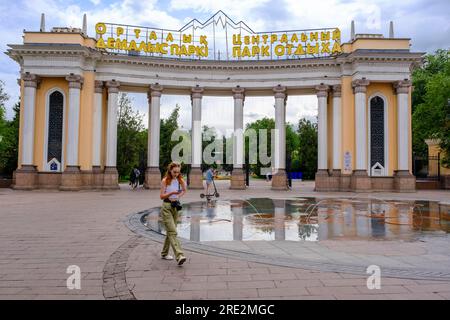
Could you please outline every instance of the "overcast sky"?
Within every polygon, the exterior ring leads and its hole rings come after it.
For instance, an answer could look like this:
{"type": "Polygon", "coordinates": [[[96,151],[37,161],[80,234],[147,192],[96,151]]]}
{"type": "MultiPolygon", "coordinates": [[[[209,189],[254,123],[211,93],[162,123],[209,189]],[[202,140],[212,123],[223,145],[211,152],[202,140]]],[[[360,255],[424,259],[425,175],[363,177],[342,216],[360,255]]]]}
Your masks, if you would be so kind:
{"type": "MultiPolygon", "coordinates": [[[[411,37],[412,51],[432,52],[439,48],[450,48],[450,0],[368,0],[322,0],[313,2],[305,0],[230,0],[224,1],[204,0],[174,0],[168,1],[146,0],[123,0],[119,1],[95,0],[20,0],[12,1],[0,0],[0,49],[5,52],[8,44],[17,44],[22,42],[23,30],[38,31],[40,23],[40,13],[46,13],[46,30],[56,26],[81,27],[83,13],[87,14],[89,36],[95,36],[94,27],[95,23],[100,21],[172,29],[178,29],[195,17],[202,22],[219,10],[225,11],[235,22],[242,20],[255,31],[285,30],[333,27],[339,27],[342,32],[342,42],[348,41],[351,20],[355,20],[357,33],[380,33],[387,37],[389,21],[394,21],[396,37],[411,37]]],[[[232,97],[205,97],[203,101],[202,123],[216,128],[223,132],[233,127],[232,97]]],[[[17,80],[19,76],[19,66],[2,52],[0,56],[0,80],[4,81],[6,89],[11,98],[7,105],[7,117],[12,118],[12,105],[18,101],[19,91],[17,80]]],[[[287,122],[296,123],[300,117],[314,118],[317,113],[317,100],[315,96],[300,97],[292,96],[287,99],[287,122]]],[[[274,117],[273,98],[269,97],[246,98],[244,119],[246,123],[265,116],[274,117]]],[[[165,118],[178,103],[181,107],[181,125],[186,128],[190,128],[190,98],[186,96],[163,96],[161,114],[165,118]]],[[[145,94],[132,94],[135,109],[146,115],[148,106],[145,94]]]]}

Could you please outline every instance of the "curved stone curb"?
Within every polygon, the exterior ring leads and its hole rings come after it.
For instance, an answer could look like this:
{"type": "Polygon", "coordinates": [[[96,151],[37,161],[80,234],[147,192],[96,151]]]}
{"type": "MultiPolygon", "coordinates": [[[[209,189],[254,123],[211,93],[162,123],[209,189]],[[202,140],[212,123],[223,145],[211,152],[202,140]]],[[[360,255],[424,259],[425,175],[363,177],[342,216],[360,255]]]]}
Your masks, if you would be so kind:
{"type": "Polygon", "coordinates": [[[128,287],[126,279],[126,265],[132,250],[140,244],[143,239],[139,234],[129,239],[113,252],[105,264],[103,271],[103,285],[102,283],[103,294],[106,300],[136,300],[136,299],[133,293],[128,287]]]}
{"type": "MultiPolygon", "coordinates": [[[[368,276],[366,271],[367,265],[347,264],[340,264],[325,262],[318,262],[304,259],[279,257],[275,256],[267,256],[246,251],[241,251],[222,248],[198,242],[195,242],[184,239],[180,239],[185,249],[198,253],[243,260],[253,262],[277,266],[315,270],[325,272],[337,272],[368,276]]],[[[382,267],[382,275],[385,277],[419,280],[450,280],[450,272],[443,270],[430,270],[414,268],[402,268],[382,267]]],[[[145,238],[161,243],[164,241],[164,235],[147,228],[143,223],[144,217],[157,208],[150,209],[131,214],[127,216],[124,222],[127,227],[135,233],[145,238]]]]}

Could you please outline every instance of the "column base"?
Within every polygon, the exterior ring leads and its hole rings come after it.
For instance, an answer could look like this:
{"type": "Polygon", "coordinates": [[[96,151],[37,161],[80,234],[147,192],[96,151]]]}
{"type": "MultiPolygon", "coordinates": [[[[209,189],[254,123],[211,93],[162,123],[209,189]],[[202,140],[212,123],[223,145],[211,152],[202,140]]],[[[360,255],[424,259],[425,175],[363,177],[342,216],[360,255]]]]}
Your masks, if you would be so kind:
{"type": "Polygon", "coordinates": [[[162,188],[161,187],[161,175],[160,171],[158,167],[147,167],[146,171],[145,172],[145,177],[144,188],[153,190],[162,188]]]}
{"type": "Polygon", "coordinates": [[[118,184],[118,177],[119,179],[117,168],[115,167],[105,167],[104,173],[103,176],[103,189],[111,190],[115,190],[120,189],[119,185],[118,184]]]}
{"type": "Polygon", "coordinates": [[[315,191],[321,192],[322,191],[328,191],[329,175],[327,170],[320,169],[316,172],[315,177],[315,191]]]}
{"type": "Polygon", "coordinates": [[[408,170],[399,170],[394,172],[394,187],[395,191],[402,192],[415,192],[416,190],[416,180],[415,176],[411,174],[408,170]]]}
{"type": "Polygon", "coordinates": [[[80,168],[79,166],[67,166],[63,173],[61,175],[61,186],[58,188],[62,191],[79,191],[82,187],[82,178],[80,168]]]}
{"type": "MultiPolygon", "coordinates": [[[[441,186],[442,188],[447,190],[450,189],[450,175],[445,175],[441,177],[441,186]]],[[[14,179],[13,180],[14,182],[14,179]]]]}
{"type": "Polygon", "coordinates": [[[272,177],[272,185],[271,189],[274,190],[288,190],[287,181],[286,169],[277,169],[277,171],[272,177]]]}
{"type": "Polygon", "coordinates": [[[230,189],[235,190],[245,190],[246,188],[246,180],[245,173],[242,168],[237,168],[232,170],[230,189]]]}
{"type": "Polygon", "coordinates": [[[22,167],[21,168],[16,170],[15,173],[15,180],[13,183],[13,188],[16,190],[32,190],[36,188],[37,188],[38,181],[38,177],[37,173],[36,166],[32,165],[22,165],[22,167]]]}
{"type": "Polygon", "coordinates": [[[330,175],[327,169],[322,169],[318,170],[315,176],[315,191],[322,192],[339,191],[340,189],[340,184],[341,174],[340,170],[334,170],[330,175]]]}
{"type": "Polygon", "coordinates": [[[371,191],[371,180],[369,176],[368,175],[366,170],[354,170],[352,175],[351,178],[351,190],[355,192],[367,192],[371,191]]]}
{"type": "Polygon", "coordinates": [[[345,192],[349,192],[353,190],[351,190],[351,185],[352,175],[350,174],[342,174],[342,172],[340,178],[339,191],[345,192]]]}
{"type": "Polygon", "coordinates": [[[190,172],[189,177],[190,182],[189,189],[202,189],[204,188],[203,183],[203,174],[199,166],[196,168],[192,168],[190,172]]]}
{"type": "Polygon", "coordinates": [[[93,176],[92,181],[92,188],[95,189],[101,189],[103,188],[103,184],[104,176],[103,171],[100,166],[93,166],[92,173],[93,176]]]}
{"type": "Polygon", "coordinates": [[[91,170],[81,170],[81,174],[82,184],[81,188],[87,190],[89,190],[93,188],[93,171],[91,170]]]}

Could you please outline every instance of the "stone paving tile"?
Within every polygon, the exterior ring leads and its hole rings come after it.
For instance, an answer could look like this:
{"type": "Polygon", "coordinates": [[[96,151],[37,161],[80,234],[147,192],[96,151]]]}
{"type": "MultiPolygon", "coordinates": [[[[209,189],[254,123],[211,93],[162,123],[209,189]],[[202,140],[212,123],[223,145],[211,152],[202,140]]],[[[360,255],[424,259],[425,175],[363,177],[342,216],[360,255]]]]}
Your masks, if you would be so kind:
{"type": "Polygon", "coordinates": [[[435,293],[409,293],[407,294],[388,294],[388,298],[392,300],[445,300],[445,298],[435,293]]]}
{"type": "Polygon", "coordinates": [[[252,275],[257,274],[268,274],[269,272],[269,268],[265,267],[260,267],[262,268],[254,268],[242,269],[244,268],[237,269],[233,268],[231,269],[227,269],[227,273],[230,275],[239,275],[248,274],[252,275]]]}
{"type": "Polygon", "coordinates": [[[355,286],[356,289],[362,294],[369,295],[373,294],[374,295],[381,294],[385,294],[410,293],[408,289],[403,286],[397,285],[391,286],[381,285],[381,289],[368,289],[367,286],[355,286]]]}
{"type": "Polygon", "coordinates": [[[264,288],[275,288],[275,284],[274,281],[265,281],[262,280],[258,281],[251,281],[233,282],[229,282],[227,286],[231,289],[236,289],[243,288],[241,289],[252,288],[257,288],[255,289],[264,288]]]}
{"type": "Polygon", "coordinates": [[[207,290],[207,298],[210,299],[231,299],[250,298],[254,298],[258,297],[258,294],[256,289],[230,289],[226,290],[207,290]]]}
{"type": "Polygon", "coordinates": [[[275,284],[277,288],[304,287],[322,287],[323,283],[319,280],[315,279],[303,279],[301,280],[275,280],[275,284]]]}
{"type": "Polygon", "coordinates": [[[335,286],[336,287],[308,287],[306,288],[309,293],[313,295],[323,295],[332,293],[333,294],[359,294],[359,291],[354,287],[343,286],[339,287],[335,286]]]}
{"type": "Polygon", "coordinates": [[[438,295],[447,300],[450,300],[450,292],[439,292],[438,295]]]}
{"type": "Polygon", "coordinates": [[[369,295],[361,294],[343,294],[337,293],[339,294],[335,294],[336,299],[339,300],[390,300],[391,298],[389,295],[385,294],[373,294],[369,295]]]}
{"type": "Polygon", "coordinates": [[[270,273],[272,274],[255,274],[251,275],[251,279],[254,280],[291,280],[298,279],[296,274],[294,273],[280,273],[274,274],[270,273]]]}
{"type": "MultiPolygon", "coordinates": [[[[292,296],[299,296],[303,295],[306,296],[310,294],[310,293],[306,288],[302,287],[292,287],[290,288],[282,288],[262,289],[258,289],[258,295],[261,297],[279,297],[280,299],[285,297],[292,296]]],[[[316,293],[312,293],[313,295],[316,293]]]]}
{"type": "Polygon", "coordinates": [[[329,287],[333,287],[340,286],[344,287],[349,286],[358,286],[365,285],[367,281],[365,277],[364,279],[323,279],[319,280],[323,283],[324,286],[329,287]]]}
{"type": "MultiPolygon", "coordinates": [[[[122,222],[129,213],[160,205],[157,191],[131,190],[68,193],[51,191],[21,192],[4,189],[0,212],[0,299],[102,299],[106,297],[117,299],[127,296],[117,296],[113,288],[104,288],[105,283],[113,283],[110,278],[104,278],[103,270],[107,261],[116,250],[135,235],[122,222]],[[82,290],[74,291],[66,289],[67,267],[72,264],[81,266],[82,290]],[[33,215],[27,214],[32,209],[33,215]]],[[[382,290],[372,292],[365,287],[367,275],[360,275],[283,267],[186,251],[188,260],[182,268],[173,263],[159,259],[161,244],[148,240],[132,249],[128,258],[118,259],[116,265],[125,270],[123,275],[116,275],[118,281],[114,288],[122,290],[132,289],[137,299],[356,299],[360,298],[379,299],[450,299],[449,281],[414,280],[382,277],[382,290]]],[[[224,247],[240,250],[264,250],[267,255],[273,254],[285,257],[297,257],[316,261],[347,258],[349,262],[361,257],[365,262],[376,261],[377,254],[383,262],[414,264],[425,268],[432,263],[449,263],[448,242],[447,238],[429,240],[425,243],[372,243],[361,241],[330,241],[318,243],[278,242],[221,243],[224,247]]],[[[449,192],[435,192],[421,191],[413,194],[373,193],[369,197],[409,199],[419,198],[439,200],[449,196],[449,192]]],[[[269,184],[257,182],[245,192],[248,197],[268,196],[286,198],[288,194],[271,191],[269,184]]],[[[316,194],[311,184],[303,182],[295,185],[298,191],[290,192],[289,196],[359,196],[353,193],[316,194]]],[[[222,182],[221,197],[226,198],[241,197],[243,193],[225,189],[226,182],[222,182]]],[[[198,200],[199,191],[190,191],[186,196],[186,202],[198,200]]]]}
{"type": "Polygon", "coordinates": [[[208,276],[208,282],[223,281],[230,282],[235,281],[240,282],[244,281],[248,281],[252,280],[252,276],[257,276],[255,275],[250,275],[246,274],[248,275],[220,275],[208,276]]]}
{"type": "Polygon", "coordinates": [[[450,292],[450,285],[448,284],[429,284],[425,285],[408,285],[404,286],[411,292],[416,293],[429,293],[446,292],[450,292]]]}
{"type": "MultiPolygon", "coordinates": [[[[164,283],[180,283],[178,282],[185,283],[190,283],[207,282],[209,277],[207,276],[177,276],[179,277],[173,276],[165,276],[161,282],[164,283]]],[[[128,273],[127,276],[128,278],[128,273]]]]}
{"type": "Polygon", "coordinates": [[[182,291],[189,291],[208,290],[215,290],[228,289],[227,283],[225,282],[200,282],[196,283],[182,283],[180,289],[182,291]]]}

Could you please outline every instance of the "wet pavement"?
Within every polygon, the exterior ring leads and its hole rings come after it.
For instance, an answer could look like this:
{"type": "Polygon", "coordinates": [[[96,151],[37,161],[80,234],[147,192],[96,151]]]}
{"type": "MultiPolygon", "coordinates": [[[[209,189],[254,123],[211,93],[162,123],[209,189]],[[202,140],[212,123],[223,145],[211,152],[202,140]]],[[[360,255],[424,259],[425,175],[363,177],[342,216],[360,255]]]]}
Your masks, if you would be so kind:
{"type": "MultiPolygon", "coordinates": [[[[201,241],[190,241],[191,230],[182,243],[188,260],[180,269],[175,262],[159,259],[163,235],[148,230],[135,216],[141,217],[146,210],[160,206],[158,191],[131,190],[125,184],[119,191],[80,192],[39,191],[27,192],[0,188],[0,299],[248,299],[450,299],[450,253],[445,214],[441,212],[438,220],[433,209],[422,209],[424,222],[417,226],[416,209],[411,213],[398,204],[397,215],[393,221],[386,209],[376,210],[358,209],[358,203],[341,203],[341,207],[348,206],[352,219],[347,220],[345,210],[340,213],[333,213],[333,207],[322,213],[320,204],[310,216],[309,221],[301,221],[303,209],[291,218],[275,219],[275,210],[255,214],[249,210],[243,218],[243,227],[235,230],[236,239],[242,236],[242,240],[215,240],[202,241],[202,231],[198,232],[201,241]],[[381,290],[369,290],[366,285],[367,279],[365,268],[372,263],[381,266],[381,290]],[[69,290],[66,285],[68,275],[67,268],[72,265],[80,266],[81,273],[81,290],[69,290]],[[270,240],[252,240],[245,226],[254,226],[256,236],[264,229],[270,240]],[[318,225],[318,232],[310,231],[311,237],[303,239],[297,236],[307,233],[298,229],[302,225],[318,225]],[[372,219],[379,220],[383,210],[385,236],[380,238],[380,225],[373,223],[372,219]],[[297,238],[293,239],[280,222],[285,226],[292,222],[297,238]],[[277,240],[284,235],[284,240],[277,240]]],[[[262,181],[254,182],[246,192],[228,190],[228,181],[219,181],[220,201],[240,201],[258,198],[271,198],[297,209],[301,198],[329,199],[338,198],[366,203],[373,198],[377,205],[381,200],[393,200],[402,203],[429,201],[444,206],[450,203],[450,191],[421,191],[410,194],[384,193],[357,194],[353,193],[315,193],[311,182],[295,182],[293,191],[282,192],[270,190],[270,185],[262,181]]],[[[200,202],[200,191],[189,191],[182,203],[200,202]]],[[[200,230],[210,222],[200,220],[200,230]]]]}

